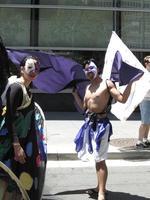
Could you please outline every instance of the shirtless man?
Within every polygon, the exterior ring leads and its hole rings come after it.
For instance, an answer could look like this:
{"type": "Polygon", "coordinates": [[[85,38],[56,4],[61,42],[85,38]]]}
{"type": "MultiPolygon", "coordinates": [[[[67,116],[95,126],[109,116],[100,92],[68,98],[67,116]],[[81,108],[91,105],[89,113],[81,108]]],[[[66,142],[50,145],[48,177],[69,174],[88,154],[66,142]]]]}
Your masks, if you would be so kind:
{"type": "Polygon", "coordinates": [[[78,153],[78,157],[84,161],[89,160],[89,157],[94,157],[98,183],[95,189],[98,194],[98,200],[105,200],[106,185],[107,177],[108,173],[107,168],[105,161],[107,159],[107,155],[110,135],[112,134],[112,129],[111,124],[107,116],[110,105],[110,97],[114,98],[118,102],[125,103],[130,93],[132,82],[127,87],[122,95],[116,88],[114,84],[111,80],[102,80],[98,73],[98,68],[91,58],[91,60],[85,62],[84,70],[86,75],[90,82],[86,89],[84,100],[82,101],[77,92],[78,91],[74,89],[72,93],[77,103],[80,107],[86,113],[85,122],[79,131],[75,139],[76,149],[78,153]]]}

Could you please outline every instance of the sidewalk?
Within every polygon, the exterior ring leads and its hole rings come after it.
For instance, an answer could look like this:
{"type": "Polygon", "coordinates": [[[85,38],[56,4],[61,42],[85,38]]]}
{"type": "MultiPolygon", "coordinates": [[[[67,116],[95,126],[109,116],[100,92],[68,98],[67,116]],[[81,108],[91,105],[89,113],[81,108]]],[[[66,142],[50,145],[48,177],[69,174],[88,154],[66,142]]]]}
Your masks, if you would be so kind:
{"type": "MultiPolygon", "coordinates": [[[[75,146],[73,141],[76,134],[83,123],[83,119],[82,115],[77,112],[45,112],[47,132],[48,146],[48,160],[73,160],[78,159],[75,150],[75,146]]],[[[113,134],[111,138],[108,156],[109,159],[146,159],[150,158],[150,150],[138,150],[134,147],[137,140],[138,134],[138,130],[140,123],[140,117],[139,112],[134,112],[128,120],[124,122],[121,122],[112,115],[110,115],[110,120],[112,124],[113,128],[113,134]]]]}

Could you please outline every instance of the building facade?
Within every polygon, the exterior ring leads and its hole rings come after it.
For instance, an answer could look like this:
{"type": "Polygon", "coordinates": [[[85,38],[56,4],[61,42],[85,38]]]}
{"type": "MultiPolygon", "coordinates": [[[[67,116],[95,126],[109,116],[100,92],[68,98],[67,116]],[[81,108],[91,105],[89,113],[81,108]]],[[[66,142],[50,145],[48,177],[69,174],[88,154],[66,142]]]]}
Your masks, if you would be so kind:
{"type": "Polygon", "coordinates": [[[139,56],[143,57],[142,54],[146,54],[150,52],[150,42],[149,38],[150,28],[150,0],[0,0],[0,33],[7,47],[18,49],[33,49],[37,50],[40,49],[49,51],[53,51],[64,54],[70,55],[80,60],[80,56],[95,54],[103,57],[109,41],[112,30],[116,31],[128,47],[139,56]]]}
{"type": "Polygon", "coordinates": [[[150,29],[150,0],[0,0],[0,36],[2,37],[6,47],[15,49],[44,50],[71,57],[80,62],[85,59],[91,57],[96,58],[101,66],[103,65],[104,57],[112,31],[115,31],[121,38],[124,42],[138,58],[142,62],[145,55],[150,54],[150,41],[149,37],[150,29]]]}

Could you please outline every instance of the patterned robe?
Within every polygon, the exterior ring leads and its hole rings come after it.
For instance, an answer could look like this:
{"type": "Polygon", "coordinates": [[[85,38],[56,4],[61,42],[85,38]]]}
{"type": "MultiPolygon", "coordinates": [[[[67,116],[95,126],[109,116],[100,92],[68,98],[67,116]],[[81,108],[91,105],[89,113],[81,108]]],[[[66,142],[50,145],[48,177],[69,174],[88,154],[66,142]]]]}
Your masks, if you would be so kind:
{"type": "MultiPolygon", "coordinates": [[[[11,169],[21,182],[24,188],[27,192],[31,200],[34,199],[38,200],[41,199],[44,182],[46,166],[47,157],[46,156],[46,141],[44,121],[44,116],[42,111],[38,105],[34,103],[32,96],[28,90],[25,87],[19,83],[14,83],[11,87],[12,90],[16,85],[21,88],[22,92],[22,101],[21,105],[17,108],[13,118],[11,119],[9,115],[10,115],[8,111],[6,106],[1,109],[2,111],[0,117],[0,161],[2,162],[11,169]],[[14,142],[14,137],[17,137],[26,155],[26,163],[22,164],[14,160],[14,151],[12,143],[14,142]],[[13,135],[13,131],[15,131],[15,135],[13,135]],[[10,122],[10,118],[12,121],[13,123],[10,122]],[[11,130],[13,126],[13,130],[11,130]]],[[[15,182],[9,181],[7,190],[10,192],[17,188],[15,182]]],[[[0,177],[8,181],[6,176],[4,176],[0,171],[0,177]]]]}

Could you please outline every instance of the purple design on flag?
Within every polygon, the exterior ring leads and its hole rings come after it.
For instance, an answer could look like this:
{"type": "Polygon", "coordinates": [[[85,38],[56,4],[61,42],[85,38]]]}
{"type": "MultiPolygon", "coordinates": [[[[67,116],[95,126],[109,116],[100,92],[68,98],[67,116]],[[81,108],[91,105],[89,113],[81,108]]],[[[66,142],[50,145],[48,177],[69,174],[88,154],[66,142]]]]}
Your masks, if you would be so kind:
{"type": "Polygon", "coordinates": [[[85,89],[88,83],[81,65],[73,60],[62,56],[56,55],[42,51],[35,51],[19,50],[15,50],[7,49],[8,55],[11,60],[15,65],[19,66],[23,58],[30,55],[35,56],[39,59],[40,63],[40,73],[37,78],[33,81],[33,85],[37,88],[43,91],[45,91],[49,93],[56,93],[64,89],[64,88],[76,86],[81,98],[83,98],[85,91],[85,89]]]}
{"type": "Polygon", "coordinates": [[[119,51],[116,51],[116,52],[113,63],[111,73],[111,77],[109,78],[115,82],[119,82],[119,86],[126,85],[131,81],[135,80],[136,79],[145,73],[141,70],[129,65],[123,61],[121,54],[119,51]]]}

